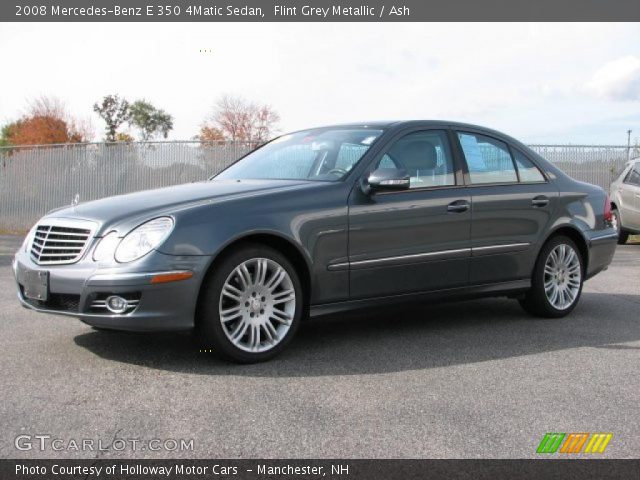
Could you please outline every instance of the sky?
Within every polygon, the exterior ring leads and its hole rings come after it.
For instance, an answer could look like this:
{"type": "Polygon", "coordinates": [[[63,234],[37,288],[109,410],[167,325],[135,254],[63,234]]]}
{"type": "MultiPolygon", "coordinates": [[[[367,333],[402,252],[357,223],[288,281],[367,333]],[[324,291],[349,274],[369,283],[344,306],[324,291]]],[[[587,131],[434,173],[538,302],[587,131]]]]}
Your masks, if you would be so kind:
{"type": "Polygon", "coordinates": [[[221,94],[232,94],[272,106],[281,115],[280,132],[334,123],[397,119],[443,119],[475,123],[504,131],[527,143],[564,144],[627,144],[627,130],[633,130],[632,141],[640,137],[640,24],[636,23],[269,23],[72,23],[8,24],[0,24],[0,57],[3,61],[0,95],[0,123],[16,119],[26,111],[29,100],[42,95],[53,95],[64,101],[73,115],[91,120],[99,141],[103,136],[104,123],[92,112],[92,105],[104,95],[117,93],[131,101],[145,98],[174,116],[174,128],[168,139],[189,139],[195,136],[221,94]]]}

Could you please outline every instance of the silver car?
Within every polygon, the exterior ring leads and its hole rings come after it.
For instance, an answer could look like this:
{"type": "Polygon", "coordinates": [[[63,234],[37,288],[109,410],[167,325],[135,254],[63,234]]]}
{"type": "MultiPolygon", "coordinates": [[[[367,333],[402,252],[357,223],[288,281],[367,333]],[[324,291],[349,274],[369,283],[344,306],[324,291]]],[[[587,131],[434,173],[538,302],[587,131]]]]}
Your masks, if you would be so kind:
{"type": "Polygon", "coordinates": [[[613,219],[613,225],[619,233],[618,244],[625,244],[630,234],[640,234],[640,158],[629,162],[610,186],[613,219]]]}

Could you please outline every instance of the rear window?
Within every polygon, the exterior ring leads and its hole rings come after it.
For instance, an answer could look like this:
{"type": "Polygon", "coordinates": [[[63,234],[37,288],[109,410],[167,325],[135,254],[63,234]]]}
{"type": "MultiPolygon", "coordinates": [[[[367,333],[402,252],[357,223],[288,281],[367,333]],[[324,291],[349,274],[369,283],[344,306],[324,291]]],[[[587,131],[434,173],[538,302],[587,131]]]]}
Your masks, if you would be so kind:
{"type": "Polygon", "coordinates": [[[521,182],[527,183],[544,182],[545,178],[535,164],[526,157],[520,151],[513,149],[514,156],[521,182]]]}
{"type": "Polygon", "coordinates": [[[457,134],[467,162],[470,178],[472,184],[516,183],[518,180],[514,164],[507,146],[504,142],[482,135],[478,134],[458,132],[457,134]]]}

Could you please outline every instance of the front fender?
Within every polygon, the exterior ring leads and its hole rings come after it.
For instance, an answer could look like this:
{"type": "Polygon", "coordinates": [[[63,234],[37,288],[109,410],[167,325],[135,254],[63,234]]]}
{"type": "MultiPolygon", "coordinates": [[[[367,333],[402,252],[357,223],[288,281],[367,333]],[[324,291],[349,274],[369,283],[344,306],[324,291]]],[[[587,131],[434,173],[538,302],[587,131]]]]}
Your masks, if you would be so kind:
{"type": "Polygon", "coordinates": [[[348,242],[348,215],[347,198],[350,185],[341,182],[321,184],[317,187],[291,192],[275,192],[268,194],[202,205],[173,213],[176,224],[171,235],[159,250],[170,255],[207,255],[213,260],[228,246],[245,238],[257,235],[268,235],[282,239],[297,249],[306,262],[314,288],[312,301],[323,302],[335,301],[348,298],[348,271],[338,272],[328,271],[327,265],[332,262],[346,261],[348,242]]]}

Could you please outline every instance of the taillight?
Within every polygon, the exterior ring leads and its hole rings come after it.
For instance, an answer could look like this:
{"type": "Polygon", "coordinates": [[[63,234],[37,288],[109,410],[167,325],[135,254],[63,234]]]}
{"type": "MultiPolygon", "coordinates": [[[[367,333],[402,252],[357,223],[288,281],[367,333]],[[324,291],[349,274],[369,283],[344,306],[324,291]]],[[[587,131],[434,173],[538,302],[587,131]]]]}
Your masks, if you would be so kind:
{"type": "Polygon", "coordinates": [[[610,223],[612,220],[612,214],[611,203],[609,195],[607,195],[606,198],[604,209],[604,221],[610,223]]]}

